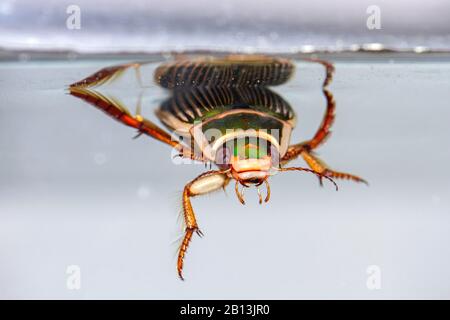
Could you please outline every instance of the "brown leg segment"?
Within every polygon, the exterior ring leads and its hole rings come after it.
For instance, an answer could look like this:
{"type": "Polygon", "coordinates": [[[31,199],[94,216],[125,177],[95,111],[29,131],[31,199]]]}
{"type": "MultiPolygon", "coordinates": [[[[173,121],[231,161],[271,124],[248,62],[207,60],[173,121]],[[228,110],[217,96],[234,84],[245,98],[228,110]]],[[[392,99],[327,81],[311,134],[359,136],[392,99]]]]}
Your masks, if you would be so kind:
{"type": "MultiPolygon", "coordinates": [[[[368,184],[365,180],[355,175],[347,173],[340,172],[329,169],[325,163],[320,159],[318,157],[307,151],[302,151],[301,155],[310,168],[315,171],[326,176],[334,178],[351,180],[356,182],[360,182],[368,184]]],[[[322,177],[319,177],[320,184],[322,185],[322,177]]]]}
{"type": "MultiPolygon", "coordinates": [[[[308,61],[321,63],[326,69],[326,77],[323,84],[323,93],[326,99],[327,105],[326,111],[324,117],[320,126],[311,140],[306,141],[290,146],[280,162],[284,165],[301,155],[310,168],[314,171],[329,177],[336,178],[354,180],[352,181],[367,183],[365,180],[357,176],[347,173],[331,170],[325,163],[312,153],[312,151],[321,145],[330,137],[331,133],[330,129],[334,121],[336,104],[332,93],[325,88],[329,84],[332,79],[334,68],[332,64],[326,61],[314,59],[307,59],[308,61]]],[[[320,183],[322,186],[322,177],[319,177],[320,183]]]]}
{"type": "MultiPolygon", "coordinates": [[[[143,117],[140,113],[140,111],[135,115],[131,114],[127,107],[117,100],[104,95],[92,89],[85,86],[74,86],[69,88],[69,93],[74,96],[81,99],[90,104],[96,107],[123,124],[129,126],[138,130],[138,135],[145,134],[177,149],[182,157],[188,158],[199,161],[205,161],[202,157],[193,153],[189,147],[182,144],[177,140],[174,140],[172,136],[164,130],[151,121],[143,117]]],[[[139,103],[138,101],[138,110],[140,110],[139,103]]]]}
{"type": "Polygon", "coordinates": [[[229,178],[222,172],[213,170],[204,173],[199,176],[186,185],[183,192],[183,198],[182,200],[184,220],[186,225],[185,230],[185,234],[180,246],[177,261],[177,271],[180,278],[184,280],[182,273],[184,262],[184,258],[194,232],[201,236],[203,235],[198,226],[194,212],[191,203],[190,198],[198,195],[202,195],[225,187],[229,181],[229,178]]]}
{"type": "Polygon", "coordinates": [[[333,65],[329,62],[324,60],[313,58],[304,58],[303,60],[310,62],[318,63],[322,64],[325,68],[326,75],[322,87],[322,91],[326,99],[327,107],[325,115],[319,128],[314,136],[311,140],[303,142],[290,146],[281,161],[282,163],[286,163],[293,159],[297,158],[303,150],[313,150],[326,141],[326,139],[331,135],[330,129],[334,121],[335,115],[335,107],[336,107],[334,98],[331,92],[326,89],[326,88],[332,80],[335,69],[333,65]]]}
{"type": "Polygon", "coordinates": [[[171,135],[149,120],[145,119],[140,115],[132,115],[125,105],[116,100],[110,98],[94,90],[83,87],[70,87],[69,90],[70,94],[79,98],[96,107],[118,121],[128,126],[135,128],[141,133],[146,134],[154,138],[174,147],[178,146],[180,142],[172,140],[171,135]]]}
{"type": "Polygon", "coordinates": [[[324,88],[328,86],[328,85],[332,80],[335,69],[332,63],[328,62],[328,61],[316,58],[304,58],[300,59],[309,62],[318,63],[324,66],[326,74],[322,87],[323,86],[324,88]]]}
{"type": "Polygon", "coordinates": [[[144,88],[142,81],[140,67],[146,64],[146,62],[141,63],[133,62],[135,63],[130,63],[114,66],[104,68],[85,78],[81,80],[70,85],[71,88],[76,87],[92,88],[103,84],[109,81],[113,81],[122,75],[126,70],[130,68],[134,68],[136,73],[136,78],[140,86],[144,88]]]}
{"type": "Polygon", "coordinates": [[[135,63],[130,63],[121,65],[105,68],[80,81],[70,85],[69,90],[70,94],[77,97],[98,108],[113,118],[122,123],[138,130],[140,134],[146,134],[158,140],[181,150],[181,146],[179,142],[172,139],[171,135],[159,127],[151,121],[141,116],[140,111],[140,106],[142,93],[138,102],[138,111],[136,115],[132,115],[126,106],[121,102],[95,91],[93,87],[97,86],[117,78],[128,68],[135,68],[138,80],[141,84],[140,73],[140,66],[143,64],[135,63]]]}
{"type": "Polygon", "coordinates": [[[314,136],[311,140],[306,141],[293,145],[289,146],[288,150],[281,160],[282,164],[284,164],[296,158],[304,151],[310,151],[315,149],[322,144],[328,139],[331,134],[330,129],[334,121],[335,117],[335,107],[336,107],[334,98],[331,92],[324,88],[323,92],[327,102],[327,106],[325,114],[321,124],[314,136]]]}

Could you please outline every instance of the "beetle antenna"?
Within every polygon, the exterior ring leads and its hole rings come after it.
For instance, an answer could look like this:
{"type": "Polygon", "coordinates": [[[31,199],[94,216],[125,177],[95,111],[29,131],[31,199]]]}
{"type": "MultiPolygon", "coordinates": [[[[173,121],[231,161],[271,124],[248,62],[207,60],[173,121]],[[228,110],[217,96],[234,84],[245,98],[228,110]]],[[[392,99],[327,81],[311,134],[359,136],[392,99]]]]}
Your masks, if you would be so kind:
{"type": "Polygon", "coordinates": [[[315,171],[311,169],[300,167],[289,167],[287,168],[281,168],[277,170],[280,171],[303,171],[312,173],[316,175],[319,179],[324,178],[332,182],[334,185],[336,189],[337,192],[338,190],[338,186],[334,180],[328,176],[319,172],[315,171]]]}

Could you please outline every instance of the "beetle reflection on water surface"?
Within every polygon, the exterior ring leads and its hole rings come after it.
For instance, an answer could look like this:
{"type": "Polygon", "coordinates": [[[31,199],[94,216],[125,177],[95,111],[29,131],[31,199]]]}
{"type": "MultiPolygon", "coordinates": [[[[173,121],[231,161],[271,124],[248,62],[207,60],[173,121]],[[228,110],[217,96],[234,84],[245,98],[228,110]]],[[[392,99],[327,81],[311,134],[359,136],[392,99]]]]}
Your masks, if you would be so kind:
{"type": "Polygon", "coordinates": [[[160,86],[170,90],[171,96],[155,111],[158,118],[178,139],[141,115],[140,105],[133,115],[124,104],[95,90],[97,86],[113,80],[130,68],[135,68],[137,79],[142,83],[140,71],[141,63],[133,63],[105,68],[82,80],[69,86],[70,94],[95,106],[122,123],[138,130],[138,135],[145,134],[173,147],[180,157],[217,165],[217,169],[206,171],[188,183],[184,188],[182,198],[183,215],[185,224],[184,236],[178,251],[177,270],[179,277],[183,280],[183,265],[185,254],[194,233],[202,237],[191,203],[191,198],[224,188],[233,180],[236,196],[245,205],[243,190],[251,186],[256,186],[260,203],[264,202],[259,186],[266,185],[265,202],[269,201],[270,195],[269,177],[277,172],[290,171],[302,171],[314,174],[318,177],[321,185],[324,178],[330,181],[338,188],[333,178],[349,179],[358,182],[366,182],[358,176],[332,170],[314,154],[314,150],[322,144],[330,134],[330,128],[335,118],[335,101],[327,87],[333,76],[334,66],[326,61],[315,59],[306,60],[323,64],[327,73],[321,89],[327,101],[325,116],[312,139],[289,145],[291,133],[295,126],[296,114],[288,103],[268,87],[284,84],[290,79],[294,71],[294,65],[289,59],[259,55],[230,55],[223,57],[209,57],[184,58],[160,65],[155,71],[154,80],[160,86]],[[287,167],[288,162],[299,157],[303,158],[309,167],[287,167]]]}

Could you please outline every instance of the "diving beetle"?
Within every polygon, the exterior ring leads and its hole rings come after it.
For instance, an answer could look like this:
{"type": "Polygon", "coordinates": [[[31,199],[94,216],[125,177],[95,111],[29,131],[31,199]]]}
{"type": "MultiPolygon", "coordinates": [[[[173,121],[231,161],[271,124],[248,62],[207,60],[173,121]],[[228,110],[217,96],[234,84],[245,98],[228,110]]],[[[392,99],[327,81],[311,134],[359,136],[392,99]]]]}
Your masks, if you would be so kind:
{"type": "Polygon", "coordinates": [[[245,205],[243,190],[251,186],[258,187],[259,203],[263,200],[259,187],[264,184],[267,190],[264,202],[270,201],[269,177],[275,173],[286,171],[302,171],[315,174],[322,185],[322,179],[329,179],[338,188],[333,178],[349,179],[358,182],[366,182],[359,176],[332,170],[312,152],[323,143],[330,134],[330,129],[335,117],[335,100],[327,87],[334,73],[334,66],[327,61],[316,59],[305,60],[322,64],[327,72],[321,89],[327,101],[326,111],[321,124],[312,139],[289,145],[291,133],[295,126],[295,113],[289,104],[269,87],[284,84],[293,76],[295,66],[289,59],[260,55],[230,55],[221,57],[204,56],[193,58],[183,58],[159,65],[154,73],[154,82],[170,91],[170,97],[164,101],[156,112],[158,119],[172,132],[176,132],[178,139],[148,119],[141,116],[139,108],[134,115],[120,102],[96,91],[95,87],[114,79],[129,68],[135,68],[139,80],[141,63],[130,63],[103,69],[69,87],[69,93],[95,106],[122,123],[138,130],[138,135],[145,134],[174,148],[180,157],[217,165],[217,169],[206,171],[185,185],[182,196],[182,206],[185,225],[184,236],[178,252],[177,269],[179,277],[183,280],[183,264],[186,252],[194,233],[202,236],[190,199],[226,187],[231,180],[235,180],[235,192],[240,202],[245,205]],[[301,156],[309,167],[285,167],[289,162],[301,156]],[[213,129],[215,135],[207,135],[213,129]]]}

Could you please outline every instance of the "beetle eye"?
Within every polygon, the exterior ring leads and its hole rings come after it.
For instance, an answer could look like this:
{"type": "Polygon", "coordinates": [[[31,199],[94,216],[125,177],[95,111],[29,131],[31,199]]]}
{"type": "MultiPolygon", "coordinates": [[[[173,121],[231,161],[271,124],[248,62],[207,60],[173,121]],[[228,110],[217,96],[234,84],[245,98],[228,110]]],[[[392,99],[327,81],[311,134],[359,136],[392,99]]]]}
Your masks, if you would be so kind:
{"type": "Polygon", "coordinates": [[[226,147],[222,147],[217,150],[215,158],[215,163],[221,167],[225,168],[230,165],[231,153],[230,149],[226,147]]]}
{"type": "Polygon", "coordinates": [[[272,145],[270,147],[270,154],[273,168],[274,167],[279,167],[280,161],[280,155],[278,150],[279,149],[272,145]]]}

